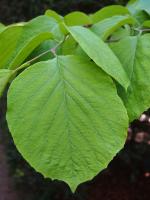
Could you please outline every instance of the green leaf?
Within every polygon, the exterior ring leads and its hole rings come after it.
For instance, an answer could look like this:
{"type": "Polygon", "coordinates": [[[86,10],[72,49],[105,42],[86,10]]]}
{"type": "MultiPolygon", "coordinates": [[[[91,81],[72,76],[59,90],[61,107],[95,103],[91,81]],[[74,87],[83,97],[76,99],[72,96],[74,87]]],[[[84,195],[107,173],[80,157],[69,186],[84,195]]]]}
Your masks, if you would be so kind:
{"type": "Polygon", "coordinates": [[[52,17],[58,22],[62,22],[63,21],[63,17],[54,11],[55,10],[48,9],[45,13],[46,16],[52,17]]]}
{"type": "Polygon", "coordinates": [[[94,64],[93,62],[80,57],[72,56],[61,56],[52,60],[38,63],[27,69],[16,78],[11,85],[8,95],[8,105],[7,118],[10,130],[17,147],[24,157],[37,171],[42,173],[43,176],[66,181],[74,192],[79,183],[92,179],[101,170],[105,168],[109,162],[114,156],[123,146],[125,140],[128,123],[128,119],[127,114],[122,102],[118,96],[113,82],[110,77],[94,64]]]}
{"type": "Polygon", "coordinates": [[[142,11],[137,12],[134,16],[139,24],[140,27],[142,23],[143,25],[143,22],[150,19],[150,17],[146,12],[142,10],[142,11]]]}
{"type": "Polygon", "coordinates": [[[65,24],[69,26],[80,25],[90,25],[92,22],[89,16],[82,12],[76,11],[74,12],[72,12],[65,16],[64,19],[65,24]]]}
{"type": "Polygon", "coordinates": [[[5,27],[5,25],[1,23],[0,22],[0,27],[5,27]]]}
{"type": "Polygon", "coordinates": [[[140,27],[142,23],[143,25],[143,22],[150,19],[150,12],[149,12],[150,11],[149,6],[150,8],[150,3],[146,2],[146,0],[144,4],[142,3],[145,1],[134,0],[135,1],[130,1],[127,5],[128,8],[134,17],[137,21],[140,27]],[[148,3],[146,7],[146,4],[145,3],[147,3],[148,3]],[[148,10],[149,8],[149,10],[148,12],[148,10]]]}
{"type": "Polygon", "coordinates": [[[41,16],[34,19],[27,23],[23,24],[18,24],[11,26],[10,26],[0,33],[0,60],[1,60],[0,64],[0,68],[7,68],[14,69],[18,67],[30,54],[37,46],[45,40],[52,38],[53,38],[53,34],[50,32],[53,32],[57,24],[52,18],[45,16],[41,16]]]}
{"type": "Polygon", "coordinates": [[[147,12],[149,15],[150,13],[150,1],[148,0],[133,0],[129,1],[129,2],[127,6],[131,13],[135,14],[140,11],[143,10],[147,12]]]}
{"type": "Polygon", "coordinates": [[[95,34],[91,31],[83,27],[75,26],[73,27],[68,27],[68,30],[81,47],[94,62],[107,73],[111,76],[117,81],[124,87],[127,88],[129,84],[129,81],[125,72],[119,60],[118,59],[106,43],[105,43],[95,34]]]}
{"type": "Polygon", "coordinates": [[[144,20],[143,27],[150,27],[150,20],[146,20],[145,22],[144,20]]]}
{"type": "Polygon", "coordinates": [[[78,44],[70,34],[68,37],[61,46],[59,51],[61,51],[59,53],[63,55],[73,55],[74,54],[76,49],[77,49],[78,44]]]}
{"type": "Polygon", "coordinates": [[[14,72],[14,71],[6,69],[0,69],[0,98],[2,95],[4,90],[12,76],[13,76],[14,72]]]}
{"type": "Polygon", "coordinates": [[[131,35],[131,30],[129,25],[125,25],[125,27],[122,27],[114,32],[111,36],[107,41],[107,42],[111,42],[112,41],[113,42],[118,41],[123,38],[131,35]]]}
{"type": "Polygon", "coordinates": [[[119,5],[110,5],[112,6],[108,6],[103,8],[92,15],[91,16],[93,22],[96,23],[103,20],[107,18],[109,18],[116,15],[128,15],[130,14],[127,8],[119,5]]]}
{"type": "Polygon", "coordinates": [[[135,22],[132,17],[126,16],[113,16],[113,17],[105,19],[95,24],[91,27],[91,30],[99,36],[104,40],[105,40],[114,32],[119,28],[124,25],[127,24],[134,24],[135,22]]]}
{"type": "Polygon", "coordinates": [[[1,23],[0,24],[0,32],[5,31],[3,30],[7,27],[5,26],[1,23]]]}
{"type": "MultiPolygon", "coordinates": [[[[58,49],[57,52],[58,55],[75,55],[84,56],[85,58],[85,55],[88,60],[88,58],[90,59],[87,55],[81,48],[74,38],[70,35],[68,35],[66,39],[58,49]]],[[[68,34],[68,31],[67,32],[68,34]]]]}
{"type": "Polygon", "coordinates": [[[124,102],[125,105],[127,109],[130,120],[131,121],[138,118],[142,113],[150,107],[150,87],[149,83],[150,77],[150,34],[146,34],[140,37],[139,36],[127,37],[116,43],[111,44],[111,46],[114,52],[118,57],[123,65],[127,73],[130,80],[130,85],[127,91],[126,93],[123,88],[119,88],[119,93],[124,102]]]}
{"type": "Polygon", "coordinates": [[[87,55],[81,48],[74,38],[70,35],[69,34],[67,38],[64,42],[59,48],[57,52],[59,55],[77,55],[87,57],[85,58],[90,59],[87,55]]]}
{"type": "MultiPolygon", "coordinates": [[[[48,60],[54,57],[52,53],[50,52],[50,48],[51,49],[57,45],[57,42],[54,40],[47,40],[45,41],[38,46],[30,55],[26,60],[27,61],[31,60],[38,56],[44,52],[48,51],[49,49],[49,53],[48,53],[45,55],[44,55],[38,59],[35,60],[35,62],[38,62],[48,60]]],[[[32,64],[34,64],[33,62],[32,64]]]]}

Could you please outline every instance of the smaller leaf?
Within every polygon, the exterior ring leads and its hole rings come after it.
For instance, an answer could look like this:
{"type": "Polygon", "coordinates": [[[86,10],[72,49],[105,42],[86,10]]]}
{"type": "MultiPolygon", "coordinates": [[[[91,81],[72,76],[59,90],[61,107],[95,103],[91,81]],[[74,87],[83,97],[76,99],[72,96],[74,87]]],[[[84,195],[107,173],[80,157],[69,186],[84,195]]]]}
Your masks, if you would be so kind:
{"type": "Polygon", "coordinates": [[[127,88],[129,84],[129,80],[119,60],[112,51],[107,44],[102,41],[98,36],[91,31],[86,28],[78,26],[73,26],[75,27],[68,27],[68,30],[81,47],[92,60],[101,68],[108,74],[114,78],[117,81],[125,88],[127,89],[127,88]]]}
{"type": "Polygon", "coordinates": [[[45,16],[40,16],[26,23],[16,24],[7,27],[4,31],[0,33],[0,68],[5,68],[14,69],[18,67],[30,54],[32,51],[44,41],[53,38],[55,33],[55,35],[59,32],[57,26],[58,28],[58,25],[55,20],[49,17],[45,16]]]}
{"type": "Polygon", "coordinates": [[[71,13],[70,13],[64,17],[64,22],[67,23],[65,24],[69,26],[80,25],[88,25],[92,23],[92,22],[89,16],[82,12],[76,11],[71,13]]]}
{"type": "Polygon", "coordinates": [[[91,30],[99,36],[104,40],[105,40],[114,32],[119,28],[124,25],[127,24],[134,24],[135,22],[135,21],[132,17],[128,16],[113,16],[113,17],[105,19],[95,24],[91,27],[91,30]]]}
{"type": "Polygon", "coordinates": [[[130,14],[127,8],[119,5],[111,5],[113,6],[108,6],[101,9],[92,15],[91,16],[93,23],[96,23],[103,20],[107,18],[109,18],[116,15],[126,15],[130,14]]]}
{"type": "Polygon", "coordinates": [[[63,17],[54,11],[55,10],[48,9],[45,13],[46,16],[52,17],[58,22],[62,22],[63,21],[63,17]]]}
{"type": "Polygon", "coordinates": [[[136,14],[138,12],[142,10],[146,11],[149,15],[150,13],[150,1],[148,0],[131,0],[127,5],[128,8],[132,14],[136,14]]]}
{"type": "Polygon", "coordinates": [[[143,27],[150,27],[150,20],[146,20],[145,22],[144,20],[143,27]]]}
{"type": "Polygon", "coordinates": [[[125,27],[122,27],[114,32],[111,36],[109,42],[119,41],[119,40],[124,38],[128,36],[130,36],[131,32],[130,26],[129,25],[125,25],[125,27]]]}
{"type": "Polygon", "coordinates": [[[145,34],[141,36],[132,36],[124,38],[118,42],[114,43],[111,44],[111,47],[114,52],[118,57],[124,68],[125,69],[130,80],[130,84],[127,91],[125,92],[123,88],[119,87],[119,93],[118,93],[122,99],[127,110],[130,121],[131,122],[136,119],[145,111],[150,107],[150,88],[149,84],[150,76],[150,68],[149,70],[150,62],[150,34],[145,34]]]}
{"type": "Polygon", "coordinates": [[[0,69],[0,98],[2,96],[3,92],[9,81],[14,73],[14,71],[6,69],[0,69]]]}
{"type": "Polygon", "coordinates": [[[5,31],[6,26],[4,26],[1,22],[0,24],[0,31],[1,33],[4,29],[5,31]]]}
{"type": "Polygon", "coordinates": [[[83,57],[87,57],[85,58],[90,59],[87,55],[82,49],[74,38],[70,35],[69,36],[60,47],[58,51],[59,55],[78,55],[83,57]]]}
{"type": "Polygon", "coordinates": [[[49,49],[49,53],[48,53],[45,55],[44,55],[41,57],[35,60],[35,62],[38,62],[48,60],[52,58],[53,58],[53,56],[51,52],[50,53],[50,49],[52,49],[55,45],[56,47],[57,42],[53,40],[47,40],[45,41],[38,46],[30,55],[26,60],[27,61],[31,60],[36,57],[43,53],[44,52],[48,51],[49,49]]]}
{"type": "Polygon", "coordinates": [[[69,36],[65,41],[60,48],[60,53],[63,55],[69,55],[74,54],[74,52],[78,45],[77,43],[71,35],[69,35],[69,36]]]}
{"type": "Polygon", "coordinates": [[[150,19],[150,16],[147,14],[148,13],[143,10],[140,11],[138,11],[134,16],[140,26],[141,26],[141,24],[145,23],[143,22],[150,19]]]}

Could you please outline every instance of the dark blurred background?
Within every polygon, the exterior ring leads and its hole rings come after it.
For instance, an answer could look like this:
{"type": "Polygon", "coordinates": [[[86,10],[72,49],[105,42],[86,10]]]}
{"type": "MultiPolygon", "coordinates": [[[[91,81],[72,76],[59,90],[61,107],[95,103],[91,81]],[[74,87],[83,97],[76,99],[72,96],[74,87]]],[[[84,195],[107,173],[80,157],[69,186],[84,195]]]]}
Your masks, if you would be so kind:
{"type": "Polygon", "coordinates": [[[91,13],[107,5],[114,4],[124,4],[128,1],[126,0],[0,0],[0,21],[7,24],[14,22],[26,21],[38,15],[43,14],[45,10],[49,8],[53,9],[59,13],[63,15],[67,14],[69,12],[77,10],[83,11],[87,13],[91,13]]]}
{"type": "MultiPolygon", "coordinates": [[[[56,180],[52,181],[49,179],[44,179],[43,176],[35,172],[22,157],[16,149],[10,134],[9,134],[5,118],[6,106],[6,93],[0,101],[0,200],[77,200],[150,200],[150,111],[145,112],[140,118],[132,123],[129,129],[126,143],[124,147],[116,156],[106,169],[95,177],[93,180],[82,184],[78,187],[76,193],[72,194],[67,184],[56,180]]],[[[107,5],[114,4],[120,4],[124,5],[128,2],[125,0],[80,0],[26,0],[23,1],[19,0],[0,0],[0,22],[7,24],[22,21],[26,21],[38,15],[43,14],[45,10],[49,8],[54,10],[63,15],[64,15],[71,11],[78,10],[83,11],[87,13],[91,13],[107,5]]]]}

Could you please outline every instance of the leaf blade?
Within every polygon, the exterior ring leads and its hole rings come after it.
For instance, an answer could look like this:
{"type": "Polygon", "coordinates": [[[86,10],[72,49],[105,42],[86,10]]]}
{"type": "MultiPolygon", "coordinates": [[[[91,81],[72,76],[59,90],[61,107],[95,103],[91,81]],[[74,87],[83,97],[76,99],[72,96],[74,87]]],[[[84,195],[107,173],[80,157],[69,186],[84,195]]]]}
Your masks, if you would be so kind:
{"type": "Polygon", "coordinates": [[[1,97],[9,81],[13,74],[14,74],[12,70],[2,69],[0,69],[0,97],[1,97]]]}
{"type": "Polygon", "coordinates": [[[118,59],[111,50],[106,43],[105,43],[95,34],[91,31],[85,28],[77,26],[73,26],[75,27],[67,27],[68,30],[81,47],[94,62],[107,73],[120,83],[126,90],[129,84],[129,81],[125,71],[124,70],[119,60],[118,59]],[[109,56],[109,60],[108,58],[109,56]]]}
{"type": "Polygon", "coordinates": [[[130,121],[134,121],[132,120],[139,118],[142,113],[150,107],[150,93],[149,82],[150,74],[149,69],[150,61],[150,57],[149,53],[150,49],[150,34],[146,34],[140,37],[138,36],[127,37],[123,39],[119,42],[115,44],[112,44],[111,47],[122,63],[124,67],[128,72],[128,76],[130,80],[130,85],[126,93],[122,88],[119,88],[120,92],[120,96],[121,96],[127,109],[130,121]],[[122,47],[124,47],[124,50],[122,50],[122,47]]]}
{"type": "Polygon", "coordinates": [[[69,184],[74,192],[78,184],[90,179],[102,169],[105,168],[114,155],[122,146],[125,140],[128,121],[126,111],[120,99],[117,94],[112,80],[101,70],[97,66],[83,58],[72,56],[62,56],[50,61],[38,63],[27,69],[15,79],[10,88],[8,95],[8,103],[7,120],[16,145],[27,161],[38,171],[42,173],[46,177],[63,180],[69,184]],[[109,117],[111,113],[116,113],[112,119],[109,117]],[[106,104],[109,100],[112,104],[106,104]],[[115,131],[115,140],[113,140],[115,131]],[[103,122],[107,119],[107,123],[103,122]]]}
{"type": "Polygon", "coordinates": [[[64,17],[64,21],[66,25],[70,26],[81,25],[88,25],[92,24],[92,22],[89,16],[82,12],[77,11],[73,11],[75,12],[72,12],[68,14],[64,17]]]}
{"type": "Polygon", "coordinates": [[[37,46],[45,40],[54,38],[53,37],[53,35],[50,31],[56,24],[55,20],[54,22],[50,17],[44,16],[40,16],[24,24],[18,24],[10,26],[7,27],[0,35],[0,60],[1,60],[0,64],[0,68],[5,68],[14,69],[18,67],[29,55],[37,46]],[[40,30],[39,28],[40,25],[40,30]]]}
{"type": "Polygon", "coordinates": [[[126,24],[132,24],[132,26],[135,22],[132,17],[126,16],[114,16],[110,18],[108,18],[99,22],[95,24],[91,27],[91,30],[99,36],[104,40],[105,40],[115,31],[122,26],[126,24]]]}
{"type": "Polygon", "coordinates": [[[92,15],[91,16],[92,19],[94,23],[96,23],[103,20],[107,18],[109,18],[116,15],[128,15],[130,14],[127,8],[119,5],[110,5],[112,6],[108,6],[101,9],[92,15]]]}

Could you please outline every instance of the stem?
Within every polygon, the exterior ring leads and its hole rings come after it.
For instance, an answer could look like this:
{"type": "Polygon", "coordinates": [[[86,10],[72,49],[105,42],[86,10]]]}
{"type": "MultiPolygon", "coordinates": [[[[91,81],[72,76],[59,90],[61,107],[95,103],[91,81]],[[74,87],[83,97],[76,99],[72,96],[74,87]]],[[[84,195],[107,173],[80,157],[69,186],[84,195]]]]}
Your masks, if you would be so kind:
{"type": "Polygon", "coordinates": [[[142,32],[149,32],[150,30],[149,28],[140,29],[136,28],[134,28],[135,31],[142,32]]]}
{"type": "Polygon", "coordinates": [[[56,57],[57,54],[56,53],[57,48],[63,43],[64,43],[64,42],[68,37],[68,35],[64,37],[62,41],[60,41],[57,45],[46,51],[42,53],[30,60],[24,63],[14,71],[18,71],[25,68],[29,67],[32,63],[40,58],[45,55],[49,53],[51,53],[56,57]]]}
{"type": "Polygon", "coordinates": [[[149,32],[150,30],[150,29],[146,28],[145,29],[141,29],[142,32],[149,32]]]}

